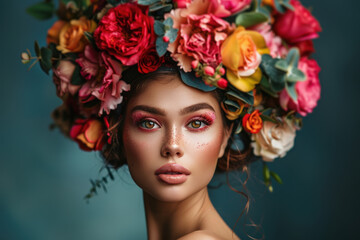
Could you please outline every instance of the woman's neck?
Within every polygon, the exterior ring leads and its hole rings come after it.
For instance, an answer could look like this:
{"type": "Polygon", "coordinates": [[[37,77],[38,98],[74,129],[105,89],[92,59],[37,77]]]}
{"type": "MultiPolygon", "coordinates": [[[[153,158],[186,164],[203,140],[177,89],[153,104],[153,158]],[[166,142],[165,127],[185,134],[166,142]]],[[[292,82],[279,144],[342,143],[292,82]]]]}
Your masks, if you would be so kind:
{"type": "Polygon", "coordinates": [[[151,196],[144,192],[143,193],[147,226],[148,238],[149,240],[168,239],[176,239],[195,231],[200,230],[204,230],[208,218],[221,218],[216,211],[209,198],[207,188],[205,188],[182,201],[172,203],[159,201],[151,196]]]}

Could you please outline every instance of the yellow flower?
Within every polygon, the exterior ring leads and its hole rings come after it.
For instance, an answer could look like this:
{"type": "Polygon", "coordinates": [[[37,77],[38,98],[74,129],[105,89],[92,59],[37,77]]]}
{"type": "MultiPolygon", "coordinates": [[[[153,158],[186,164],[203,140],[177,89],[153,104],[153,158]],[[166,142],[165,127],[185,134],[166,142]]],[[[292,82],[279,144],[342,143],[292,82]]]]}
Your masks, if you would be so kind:
{"type": "Polygon", "coordinates": [[[260,33],[253,31],[247,31],[244,27],[240,26],[223,42],[221,49],[221,53],[223,64],[228,68],[227,77],[230,83],[243,92],[248,92],[254,89],[256,84],[260,82],[262,75],[261,70],[258,68],[261,61],[261,54],[269,53],[269,50],[263,37],[260,33]]]}

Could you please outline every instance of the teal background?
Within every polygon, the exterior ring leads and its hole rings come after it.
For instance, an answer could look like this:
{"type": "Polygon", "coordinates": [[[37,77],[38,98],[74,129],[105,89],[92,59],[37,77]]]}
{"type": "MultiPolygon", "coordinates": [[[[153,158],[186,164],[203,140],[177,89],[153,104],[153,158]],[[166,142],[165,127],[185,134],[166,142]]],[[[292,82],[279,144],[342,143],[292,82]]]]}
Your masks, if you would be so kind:
{"type": "MultiPolygon", "coordinates": [[[[55,91],[51,78],[43,74],[37,65],[29,73],[20,60],[20,53],[28,47],[33,52],[33,42],[37,39],[41,45],[45,45],[46,31],[55,20],[40,22],[25,14],[25,8],[38,0],[24,1],[2,1],[0,12],[1,36],[0,41],[1,107],[0,130],[1,134],[0,177],[0,239],[42,240],[47,239],[146,239],[146,234],[141,192],[131,179],[126,169],[120,170],[114,182],[108,184],[108,194],[101,193],[87,203],[82,199],[90,187],[89,178],[98,178],[101,165],[101,158],[95,153],[87,153],[80,151],[76,143],[64,138],[57,130],[49,132],[48,127],[51,122],[50,112],[61,103],[55,96],[55,91]]],[[[313,13],[319,20],[323,29],[320,39],[315,40],[316,53],[314,57],[322,68],[320,75],[322,86],[322,97],[313,113],[304,119],[304,128],[298,132],[295,146],[285,158],[277,160],[269,167],[283,177],[284,185],[275,185],[274,193],[268,193],[262,184],[258,172],[262,170],[259,164],[253,164],[248,186],[251,197],[249,217],[262,228],[266,239],[355,239],[359,222],[359,174],[360,170],[359,151],[359,76],[359,29],[357,15],[360,3],[352,0],[341,3],[337,1],[303,0],[303,5],[312,7],[313,13]]],[[[214,204],[226,221],[232,226],[240,215],[245,201],[226,186],[209,191],[214,204]]],[[[247,239],[244,232],[260,237],[240,220],[235,229],[243,239],[247,239]]],[[[218,176],[212,185],[217,185],[225,176],[218,176]]]]}

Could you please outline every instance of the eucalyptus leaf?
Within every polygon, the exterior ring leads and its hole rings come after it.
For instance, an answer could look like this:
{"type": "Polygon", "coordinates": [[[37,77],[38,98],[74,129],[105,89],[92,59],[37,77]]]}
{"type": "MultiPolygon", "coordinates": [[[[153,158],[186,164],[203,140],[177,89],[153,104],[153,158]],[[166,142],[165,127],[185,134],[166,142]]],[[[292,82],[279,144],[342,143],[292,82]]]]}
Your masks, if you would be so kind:
{"type": "Polygon", "coordinates": [[[165,43],[162,38],[163,37],[158,37],[156,41],[156,48],[157,52],[160,57],[164,55],[165,55],[166,51],[167,51],[168,43],[165,43]]]}
{"type": "Polygon", "coordinates": [[[214,86],[210,86],[205,84],[203,80],[200,78],[195,76],[194,72],[185,72],[182,70],[180,70],[180,72],[181,80],[187,85],[191,87],[193,87],[202,91],[207,92],[215,90],[217,88],[214,86]]]}
{"type": "Polygon", "coordinates": [[[283,184],[283,182],[279,175],[276,173],[272,171],[270,171],[270,174],[273,179],[280,184],[283,184]]]}
{"type": "Polygon", "coordinates": [[[265,14],[258,12],[244,12],[246,13],[241,13],[237,15],[235,22],[238,27],[240,25],[246,28],[252,26],[265,22],[269,20],[267,16],[265,14]]]}
{"type": "Polygon", "coordinates": [[[261,114],[263,115],[260,115],[260,116],[263,121],[268,121],[273,123],[278,124],[278,121],[274,119],[269,116],[265,115],[261,114]]]}
{"type": "Polygon", "coordinates": [[[36,19],[43,20],[50,19],[53,15],[55,12],[55,8],[53,3],[51,2],[39,2],[27,8],[26,11],[28,14],[36,18],[36,19]]]}
{"type": "Polygon", "coordinates": [[[169,37],[169,42],[171,43],[175,41],[177,37],[178,29],[171,28],[168,32],[167,30],[165,36],[169,37]]]}
{"type": "Polygon", "coordinates": [[[291,48],[287,55],[286,60],[290,66],[292,66],[297,67],[298,65],[299,60],[300,56],[300,52],[299,52],[298,48],[291,48]]]}
{"type": "Polygon", "coordinates": [[[273,0],[274,5],[277,11],[283,14],[284,14],[287,9],[281,4],[283,1],[287,1],[285,0],[273,0]]]}
{"type": "Polygon", "coordinates": [[[224,101],[225,104],[231,106],[235,107],[236,109],[240,109],[241,108],[239,104],[236,102],[228,99],[224,101]]]}
{"type": "Polygon", "coordinates": [[[295,10],[293,6],[287,1],[283,1],[281,4],[281,5],[290,10],[293,11],[295,10]]]}
{"type": "Polygon", "coordinates": [[[163,23],[164,23],[164,25],[171,27],[173,26],[173,19],[169,17],[166,19],[165,19],[163,23]]]}
{"type": "Polygon", "coordinates": [[[287,83],[286,86],[286,90],[291,99],[295,102],[297,102],[297,93],[295,87],[295,83],[287,83]]]}
{"type": "Polygon", "coordinates": [[[306,79],[306,75],[300,70],[296,68],[292,68],[290,72],[286,75],[286,81],[289,82],[295,82],[293,83],[300,81],[305,81],[306,79]]]}
{"type": "Polygon", "coordinates": [[[160,21],[156,20],[154,23],[154,30],[156,34],[156,35],[161,37],[164,36],[165,32],[164,27],[165,25],[160,21]]]}
{"type": "Polygon", "coordinates": [[[140,5],[144,5],[146,6],[151,5],[155,3],[162,1],[160,0],[139,0],[136,2],[140,5]]]}
{"type": "Polygon", "coordinates": [[[247,93],[239,91],[229,91],[225,93],[227,94],[241,100],[246,103],[250,105],[253,105],[254,103],[254,97],[252,93],[252,91],[247,93]]]}
{"type": "Polygon", "coordinates": [[[287,72],[289,67],[289,65],[287,61],[283,59],[280,59],[276,61],[275,66],[278,69],[282,71],[287,72]]]}
{"type": "Polygon", "coordinates": [[[43,47],[40,50],[41,54],[40,63],[40,65],[43,71],[48,74],[52,67],[52,53],[51,49],[43,47]]]}
{"type": "Polygon", "coordinates": [[[235,131],[235,134],[240,134],[243,129],[242,124],[242,123],[243,122],[239,121],[238,125],[235,131]]]}

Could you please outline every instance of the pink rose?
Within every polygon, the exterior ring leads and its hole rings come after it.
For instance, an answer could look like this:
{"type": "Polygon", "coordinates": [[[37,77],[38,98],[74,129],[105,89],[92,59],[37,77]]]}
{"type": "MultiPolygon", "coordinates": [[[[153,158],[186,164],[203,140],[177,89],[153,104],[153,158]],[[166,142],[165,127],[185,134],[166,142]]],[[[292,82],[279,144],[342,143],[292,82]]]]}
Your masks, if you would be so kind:
{"type": "Polygon", "coordinates": [[[71,80],[75,69],[75,65],[71,61],[65,60],[61,60],[58,65],[56,69],[53,69],[53,80],[57,88],[57,93],[60,97],[69,92],[70,94],[75,95],[80,88],[80,86],[71,84],[71,80]]]}
{"type": "Polygon", "coordinates": [[[191,3],[191,0],[173,0],[174,3],[177,8],[186,8],[187,4],[191,3]]]}
{"type": "Polygon", "coordinates": [[[289,109],[294,110],[303,116],[306,116],[307,114],[312,112],[313,108],[315,108],[320,97],[320,91],[321,89],[318,75],[320,71],[320,68],[315,60],[309,59],[305,57],[300,59],[298,68],[304,72],[307,78],[305,82],[297,82],[295,87],[297,92],[298,96],[297,102],[294,102],[289,96],[285,89],[280,93],[280,103],[283,109],[287,111],[289,109]]]}
{"type": "Polygon", "coordinates": [[[105,52],[98,53],[88,45],[85,49],[83,56],[80,57],[76,60],[81,67],[81,74],[88,80],[81,88],[79,92],[79,97],[84,101],[90,101],[94,99],[94,97],[100,100],[101,104],[99,112],[99,115],[103,114],[103,110],[109,115],[110,110],[114,109],[121,103],[123,98],[121,95],[122,91],[130,91],[130,85],[121,80],[122,68],[121,63],[113,59],[105,52]]]}
{"type": "Polygon", "coordinates": [[[173,56],[183,67],[185,71],[191,71],[191,62],[194,60],[198,60],[203,63],[209,65],[216,66],[221,63],[221,55],[220,53],[221,45],[228,35],[230,27],[229,23],[219,18],[209,14],[197,15],[190,14],[187,18],[187,23],[181,25],[180,30],[179,44],[176,50],[173,52],[173,56]]]}
{"type": "Polygon", "coordinates": [[[291,0],[290,2],[294,7],[294,11],[288,10],[283,14],[279,14],[275,16],[275,21],[273,26],[274,30],[280,37],[284,38],[287,42],[292,43],[313,39],[318,37],[318,32],[320,32],[321,28],[319,23],[304,6],[302,6],[300,2],[296,0],[291,0]]]}
{"type": "Polygon", "coordinates": [[[281,38],[274,33],[271,29],[271,25],[267,23],[262,23],[264,24],[259,24],[249,29],[259,32],[264,38],[266,43],[266,44],[270,51],[270,55],[274,58],[282,57],[286,56],[288,52],[287,48],[283,45],[281,38]]]}
{"type": "Polygon", "coordinates": [[[94,38],[99,49],[104,50],[119,60],[120,60],[123,65],[129,66],[138,63],[141,56],[146,49],[155,42],[155,34],[153,29],[154,19],[148,15],[148,8],[139,6],[135,3],[127,3],[123,4],[119,4],[117,7],[111,8],[101,20],[94,34],[94,38]]]}
{"type": "Polygon", "coordinates": [[[211,0],[210,6],[209,7],[208,12],[213,14],[218,17],[227,17],[236,13],[249,7],[252,1],[250,0],[211,0]]]}

